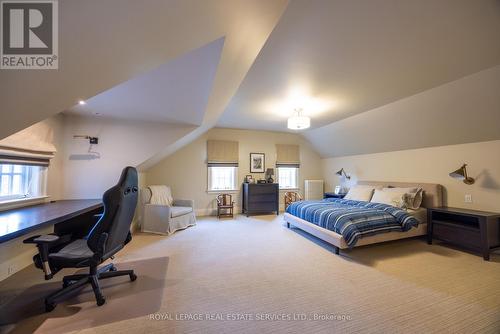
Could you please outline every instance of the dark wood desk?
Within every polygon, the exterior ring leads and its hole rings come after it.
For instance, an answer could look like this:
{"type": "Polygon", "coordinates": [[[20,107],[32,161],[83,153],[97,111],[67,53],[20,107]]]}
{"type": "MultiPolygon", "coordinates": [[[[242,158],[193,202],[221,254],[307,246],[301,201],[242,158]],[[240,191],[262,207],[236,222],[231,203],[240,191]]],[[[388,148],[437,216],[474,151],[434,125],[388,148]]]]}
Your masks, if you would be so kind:
{"type": "Polygon", "coordinates": [[[90,200],[63,200],[20,208],[0,212],[0,243],[22,236],[43,227],[59,224],[59,229],[64,229],[63,224],[68,224],[83,217],[87,219],[89,215],[93,215],[102,211],[103,205],[100,199],[92,199],[90,200]]]}

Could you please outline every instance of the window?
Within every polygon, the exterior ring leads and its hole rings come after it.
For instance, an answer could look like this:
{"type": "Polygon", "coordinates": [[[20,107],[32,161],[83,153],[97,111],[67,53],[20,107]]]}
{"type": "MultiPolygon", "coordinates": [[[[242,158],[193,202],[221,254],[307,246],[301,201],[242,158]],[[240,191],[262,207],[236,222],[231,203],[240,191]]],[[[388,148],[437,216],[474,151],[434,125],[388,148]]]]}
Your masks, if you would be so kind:
{"type": "Polygon", "coordinates": [[[295,167],[277,167],[277,173],[279,185],[280,190],[281,189],[297,189],[298,187],[298,172],[299,168],[295,167]]]}
{"type": "Polygon", "coordinates": [[[44,195],[45,178],[44,178],[46,167],[6,164],[0,164],[0,202],[18,199],[36,197],[44,195]]]}
{"type": "Polygon", "coordinates": [[[208,191],[237,190],[236,183],[237,176],[238,172],[238,168],[228,166],[220,167],[208,166],[208,191]]]}

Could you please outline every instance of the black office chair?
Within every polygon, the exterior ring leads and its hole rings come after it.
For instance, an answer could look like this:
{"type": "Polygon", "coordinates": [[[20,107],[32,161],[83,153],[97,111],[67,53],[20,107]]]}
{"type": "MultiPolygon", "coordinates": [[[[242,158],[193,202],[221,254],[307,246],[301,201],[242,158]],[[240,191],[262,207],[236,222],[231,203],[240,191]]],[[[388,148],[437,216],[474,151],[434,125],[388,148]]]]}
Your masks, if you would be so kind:
{"type": "Polygon", "coordinates": [[[99,286],[99,279],[128,275],[131,281],[135,281],[137,277],[132,270],[124,270],[118,271],[112,263],[102,267],[98,268],[101,263],[110,258],[124,247],[131,239],[130,228],[136,207],[138,196],[138,181],[136,168],[126,167],[122,172],[118,184],[106,191],[103,196],[104,212],[84,239],[71,239],[71,235],[58,235],[52,234],[32,237],[23,241],[27,243],[33,243],[37,245],[39,252],[34,258],[35,266],[45,271],[45,280],[51,279],[53,275],[63,268],[89,268],[89,273],[71,275],[63,277],[63,288],[48,296],[45,300],[46,312],[52,311],[56,305],[74,294],[79,289],[90,283],[93,289],[98,307],[106,302],[99,286]]]}

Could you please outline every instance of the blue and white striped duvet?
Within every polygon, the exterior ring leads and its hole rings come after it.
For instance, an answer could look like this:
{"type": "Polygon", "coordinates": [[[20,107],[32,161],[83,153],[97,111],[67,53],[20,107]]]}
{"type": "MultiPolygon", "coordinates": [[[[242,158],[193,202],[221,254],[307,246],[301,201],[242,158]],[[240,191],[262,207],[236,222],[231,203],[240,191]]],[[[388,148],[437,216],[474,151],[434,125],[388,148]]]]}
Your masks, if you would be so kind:
{"type": "Polygon", "coordinates": [[[295,202],[288,206],[286,212],[307,221],[326,229],[333,231],[343,236],[349,248],[354,247],[359,238],[380,233],[396,231],[407,231],[413,227],[418,226],[419,221],[402,209],[389,205],[369,202],[330,198],[319,201],[303,201],[295,202]]]}

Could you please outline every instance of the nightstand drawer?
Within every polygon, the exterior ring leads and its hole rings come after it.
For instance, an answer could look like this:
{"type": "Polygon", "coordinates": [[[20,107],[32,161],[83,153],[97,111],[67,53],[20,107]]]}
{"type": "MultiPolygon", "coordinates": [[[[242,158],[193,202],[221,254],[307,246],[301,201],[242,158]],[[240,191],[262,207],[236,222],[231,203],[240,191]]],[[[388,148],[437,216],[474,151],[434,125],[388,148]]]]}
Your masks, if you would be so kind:
{"type": "Polygon", "coordinates": [[[434,222],[433,227],[433,237],[440,240],[459,245],[463,245],[464,247],[476,249],[480,249],[481,244],[481,240],[480,233],[479,229],[474,230],[472,229],[460,228],[457,226],[452,226],[447,224],[443,224],[434,222]]]}

